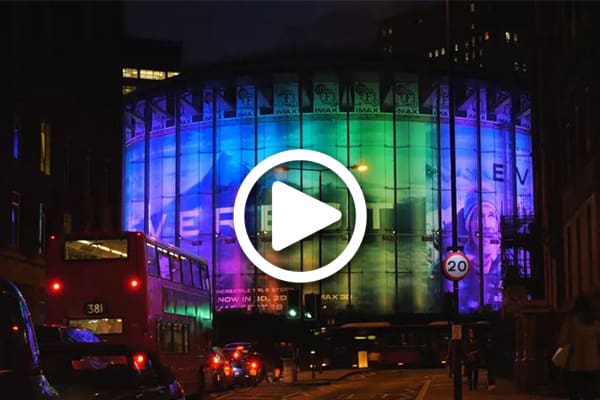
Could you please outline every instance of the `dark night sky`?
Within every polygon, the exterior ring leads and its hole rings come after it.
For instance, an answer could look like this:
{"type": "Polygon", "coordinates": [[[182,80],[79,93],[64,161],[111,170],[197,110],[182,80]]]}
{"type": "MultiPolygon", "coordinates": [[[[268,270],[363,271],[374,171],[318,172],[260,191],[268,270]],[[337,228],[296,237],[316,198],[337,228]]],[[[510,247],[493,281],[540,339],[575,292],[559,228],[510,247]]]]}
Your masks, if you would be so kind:
{"type": "Polygon", "coordinates": [[[416,4],[402,1],[388,2],[367,1],[323,2],[314,1],[296,2],[289,1],[271,2],[222,2],[126,2],[126,28],[129,33],[140,37],[183,41],[184,45],[184,64],[198,64],[216,62],[243,57],[252,54],[292,47],[305,47],[322,50],[345,47],[362,48],[375,48],[378,22],[384,18],[413,8],[416,4]]]}

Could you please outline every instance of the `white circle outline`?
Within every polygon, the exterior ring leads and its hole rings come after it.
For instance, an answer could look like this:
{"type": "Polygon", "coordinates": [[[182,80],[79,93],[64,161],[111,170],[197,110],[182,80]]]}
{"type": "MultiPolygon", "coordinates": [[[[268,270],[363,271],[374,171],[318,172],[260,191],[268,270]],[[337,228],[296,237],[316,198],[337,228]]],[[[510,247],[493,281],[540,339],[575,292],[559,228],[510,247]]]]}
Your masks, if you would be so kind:
{"type": "Polygon", "coordinates": [[[444,259],[442,265],[442,271],[446,278],[453,281],[459,281],[463,279],[467,276],[471,269],[471,262],[469,258],[462,252],[455,251],[449,253],[444,259]],[[448,262],[454,258],[458,258],[462,261],[466,262],[468,268],[464,272],[459,274],[455,274],[448,270],[448,262]]]}
{"type": "Polygon", "coordinates": [[[306,283],[315,282],[327,278],[342,269],[354,256],[360,247],[366,231],[367,218],[366,203],[361,189],[356,179],[346,167],[335,159],[325,154],[316,151],[301,149],[295,149],[277,153],[265,159],[255,166],[245,178],[239,188],[235,199],[233,216],[234,222],[234,229],[240,246],[243,252],[254,265],[265,273],[277,279],[292,283],[306,283]],[[245,209],[251,190],[261,177],[270,170],[289,161],[307,161],[319,164],[331,170],[342,180],[349,190],[355,206],[355,224],[352,236],[347,246],[338,257],[328,264],[311,271],[292,271],[281,268],[269,262],[254,248],[247,233],[245,219],[245,209]]]}

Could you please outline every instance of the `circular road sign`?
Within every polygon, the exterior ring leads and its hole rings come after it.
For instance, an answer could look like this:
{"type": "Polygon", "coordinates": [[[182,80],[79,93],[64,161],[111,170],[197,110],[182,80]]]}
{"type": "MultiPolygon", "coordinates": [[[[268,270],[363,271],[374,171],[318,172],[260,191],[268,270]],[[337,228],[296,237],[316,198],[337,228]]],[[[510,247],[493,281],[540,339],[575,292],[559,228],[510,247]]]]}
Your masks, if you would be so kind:
{"type": "Polygon", "coordinates": [[[466,277],[471,267],[471,262],[464,253],[457,251],[451,251],[446,257],[443,261],[442,266],[442,271],[445,276],[450,280],[459,281],[466,277]]]}

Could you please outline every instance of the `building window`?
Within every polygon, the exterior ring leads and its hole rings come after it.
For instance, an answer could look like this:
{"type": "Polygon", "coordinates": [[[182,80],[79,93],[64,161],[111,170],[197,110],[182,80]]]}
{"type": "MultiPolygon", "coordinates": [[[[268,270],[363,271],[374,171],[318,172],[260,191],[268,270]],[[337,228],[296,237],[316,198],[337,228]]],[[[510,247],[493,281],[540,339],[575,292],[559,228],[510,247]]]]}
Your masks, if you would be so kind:
{"type": "Polygon", "coordinates": [[[514,70],[515,71],[519,71],[519,63],[515,61],[513,64],[514,70]]]}
{"type": "Polygon", "coordinates": [[[170,78],[175,77],[181,74],[179,73],[181,72],[167,72],[167,78],[170,78]]]}
{"type": "Polygon", "coordinates": [[[163,71],[141,69],[140,72],[140,79],[153,80],[161,80],[165,79],[166,75],[167,74],[163,71]]]}
{"type": "Polygon", "coordinates": [[[136,87],[135,86],[123,85],[122,88],[122,94],[125,95],[126,95],[134,91],[135,91],[136,87]]]}
{"type": "Polygon", "coordinates": [[[437,49],[435,49],[434,54],[435,57],[437,58],[439,55],[439,50],[437,49]]]}
{"type": "Polygon", "coordinates": [[[10,204],[10,211],[9,222],[10,228],[9,239],[9,243],[11,246],[18,247],[20,240],[20,210],[21,194],[15,191],[11,191],[10,204]]]}
{"type": "Polygon", "coordinates": [[[505,32],[505,38],[507,43],[509,43],[511,39],[511,33],[509,32],[505,32]]]}
{"type": "Polygon", "coordinates": [[[122,70],[123,74],[123,78],[127,78],[138,79],[139,77],[138,73],[138,69],[134,68],[123,68],[122,70]]]}
{"type": "Polygon", "coordinates": [[[19,117],[15,117],[13,124],[13,139],[12,154],[14,159],[18,159],[19,157],[20,150],[21,126],[21,122],[19,117]]]}
{"type": "Polygon", "coordinates": [[[392,45],[390,45],[388,49],[388,53],[391,54],[392,52],[392,45]]]}
{"type": "Polygon", "coordinates": [[[40,171],[46,175],[50,175],[51,155],[51,128],[49,122],[45,121],[41,122],[40,139],[40,171]]]}
{"type": "Polygon", "coordinates": [[[475,13],[475,3],[470,3],[470,11],[471,13],[475,13]]]}
{"type": "Polygon", "coordinates": [[[516,44],[518,41],[518,36],[516,32],[513,34],[513,40],[516,44]]]}
{"type": "Polygon", "coordinates": [[[441,54],[442,56],[445,55],[445,48],[441,48],[441,54]]]}
{"type": "Polygon", "coordinates": [[[475,30],[475,24],[471,24],[471,30],[475,30]]]}
{"type": "Polygon", "coordinates": [[[524,63],[522,65],[522,72],[527,72],[527,65],[528,64],[524,63]]]}
{"type": "Polygon", "coordinates": [[[486,41],[490,39],[490,35],[489,32],[485,32],[484,38],[486,41]]]}
{"type": "Polygon", "coordinates": [[[46,205],[43,203],[39,203],[38,236],[38,254],[44,254],[46,247],[46,230],[47,220],[46,205]]]}
{"type": "Polygon", "coordinates": [[[433,56],[432,52],[430,51],[428,54],[428,58],[430,58],[430,60],[433,56]]]}
{"type": "Polygon", "coordinates": [[[459,51],[459,48],[458,43],[455,43],[454,47],[454,51],[457,52],[459,51]]]}

